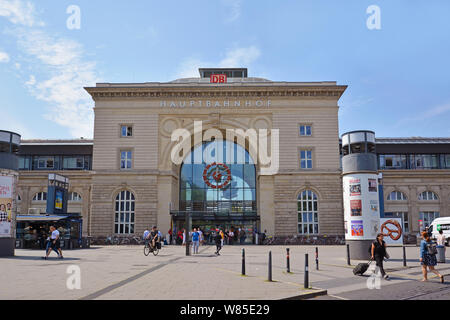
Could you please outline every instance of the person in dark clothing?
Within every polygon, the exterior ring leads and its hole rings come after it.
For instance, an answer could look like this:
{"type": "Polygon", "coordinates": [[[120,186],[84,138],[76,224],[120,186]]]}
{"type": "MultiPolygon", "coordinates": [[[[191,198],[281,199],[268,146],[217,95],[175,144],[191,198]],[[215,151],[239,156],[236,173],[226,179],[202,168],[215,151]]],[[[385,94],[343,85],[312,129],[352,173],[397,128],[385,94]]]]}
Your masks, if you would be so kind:
{"type": "Polygon", "coordinates": [[[386,248],[386,244],[384,240],[383,241],[384,235],[380,232],[377,236],[376,240],[372,243],[371,252],[371,259],[376,261],[376,265],[379,269],[383,278],[385,279],[389,279],[389,277],[386,273],[383,266],[383,261],[384,259],[387,255],[386,248]]]}
{"type": "Polygon", "coordinates": [[[222,248],[222,244],[221,246],[222,241],[222,237],[219,231],[220,230],[217,230],[214,238],[216,246],[216,250],[215,254],[218,255],[220,255],[220,251],[222,248]]]}

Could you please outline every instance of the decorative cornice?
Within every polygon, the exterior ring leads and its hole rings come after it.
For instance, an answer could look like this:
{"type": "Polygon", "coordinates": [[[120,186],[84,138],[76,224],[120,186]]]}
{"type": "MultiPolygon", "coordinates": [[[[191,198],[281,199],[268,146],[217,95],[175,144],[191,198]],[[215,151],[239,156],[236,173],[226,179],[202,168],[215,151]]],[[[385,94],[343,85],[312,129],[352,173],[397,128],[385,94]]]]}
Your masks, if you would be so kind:
{"type": "Polygon", "coordinates": [[[345,91],[347,86],[325,86],[323,87],[289,88],[282,88],[278,89],[270,88],[228,88],[211,88],[207,87],[201,88],[184,89],[176,88],[126,88],[120,87],[116,88],[106,87],[86,87],[85,90],[91,95],[94,100],[105,99],[113,99],[117,98],[126,99],[181,99],[216,98],[259,98],[294,97],[315,97],[339,99],[345,91]]]}

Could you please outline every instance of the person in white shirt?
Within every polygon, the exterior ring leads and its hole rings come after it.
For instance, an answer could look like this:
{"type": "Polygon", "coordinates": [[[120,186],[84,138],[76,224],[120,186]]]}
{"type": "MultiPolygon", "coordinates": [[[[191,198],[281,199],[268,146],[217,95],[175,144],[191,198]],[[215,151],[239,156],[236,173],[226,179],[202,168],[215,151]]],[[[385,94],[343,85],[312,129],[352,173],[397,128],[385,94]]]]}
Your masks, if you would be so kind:
{"type": "Polygon", "coordinates": [[[62,259],[64,258],[60,246],[60,234],[58,230],[53,226],[50,226],[50,230],[51,234],[50,239],[50,246],[47,251],[45,257],[43,257],[43,259],[47,259],[50,254],[52,250],[59,252],[58,257],[58,258],[62,259]]]}
{"type": "Polygon", "coordinates": [[[444,247],[444,251],[445,250],[445,246],[446,240],[444,235],[443,234],[442,228],[440,231],[439,229],[439,234],[436,238],[437,242],[437,245],[440,246],[444,247]]]}

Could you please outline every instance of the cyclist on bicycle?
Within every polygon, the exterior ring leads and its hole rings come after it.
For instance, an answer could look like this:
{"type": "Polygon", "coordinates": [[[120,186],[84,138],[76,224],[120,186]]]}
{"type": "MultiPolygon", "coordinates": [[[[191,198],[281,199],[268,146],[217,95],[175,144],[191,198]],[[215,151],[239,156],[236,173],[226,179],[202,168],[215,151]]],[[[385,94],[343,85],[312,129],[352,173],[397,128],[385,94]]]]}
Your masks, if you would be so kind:
{"type": "Polygon", "coordinates": [[[150,233],[149,237],[151,241],[151,244],[152,248],[156,248],[156,243],[160,241],[159,233],[156,226],[153,226],[152,231],[150,233]]]}

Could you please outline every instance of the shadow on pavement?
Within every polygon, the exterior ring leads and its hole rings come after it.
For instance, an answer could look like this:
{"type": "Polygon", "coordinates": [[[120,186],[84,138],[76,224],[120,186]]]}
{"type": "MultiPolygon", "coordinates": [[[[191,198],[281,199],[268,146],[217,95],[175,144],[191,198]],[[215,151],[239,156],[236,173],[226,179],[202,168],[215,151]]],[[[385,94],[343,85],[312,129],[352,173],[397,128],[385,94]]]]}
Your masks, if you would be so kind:
{"type": "Polygon", "coordinates": [[[6,257],[1,259],[3,259],[14,260],[33,261],[77,261],[81,260],[80,258],[76,258],[64,257],[64,259],[59,259],[55,257],[50,257],[46,260],[41,258],[43,257],[39,256],[15,256],[13,257],[6,257]]]}

